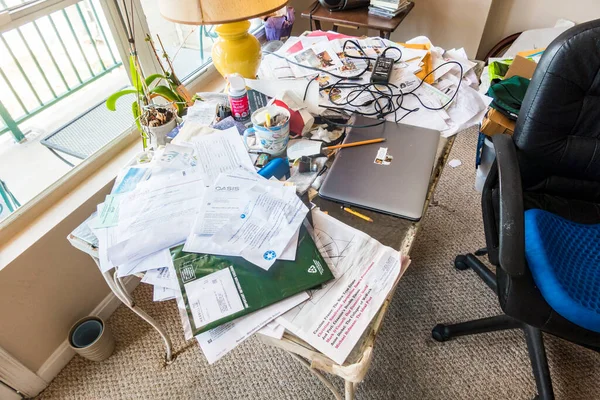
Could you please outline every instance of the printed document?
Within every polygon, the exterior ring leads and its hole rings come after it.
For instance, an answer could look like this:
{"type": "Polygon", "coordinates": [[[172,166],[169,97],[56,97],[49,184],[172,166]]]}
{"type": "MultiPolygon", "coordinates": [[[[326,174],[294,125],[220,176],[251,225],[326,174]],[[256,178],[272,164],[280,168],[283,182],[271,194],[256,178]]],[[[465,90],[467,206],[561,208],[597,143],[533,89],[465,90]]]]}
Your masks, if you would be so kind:
{"type": "Polygon", "coordinates": [[[293,296],[250,314],[227,323],[196,336],[198,342],[209,363],[212,364],[236,347],[253,334],[276,318],[292,308],[307,300],[309,296],[306,292],[302,292],[293,296]]]}
{"type": "Polygon", "coordinates": [[[218,131],[212,134],[198,137],[193,143],[197,159],[197,165],[202,174],[202,177],[206,186],[212,185],[220,173],[233,171],[241,167],[254,172],[253,164],[236,127],[232,127],[223,131],[218,131]]]}
{"type": "Polygon", "coordinates": [[[248,191],[248,201],[242,208],[242,212],[213,235],[211,240],[227,250],[238,252],[243,258],[267,271],[285,249],[292,238],[298,231],[308,209],[297,196],[295,187],[276,187],[263,185],[254,187],[248,191]]]}
{"type": "MultiPolygon", "coordinates": [[[[183,251],[190,252],[230,256],[238,256],[240,251],[233,251],[225,249],[217,242],[210,240],[215,233],[228,224],[231,219],[240,215],[243,206],[248,198],[248,190],[258,184],[276,187],[281,187],[283,182],[267,180],[255,173],[240,169],[229,174],[220,174],[214,185],[207,189],[191,233],[187,239],[183,251]]],[[[299,233],[298,229],[279,259],[294,261],[295,259],[299,233]]]]}
{"type": "Polygon", "coordinates": [[[204,183],[198,174],[192,174],[172,181],[165,185],[155,186],[148,183],[129,193],[122,195],[119,213],[119,225],[113,228],[108,228],[114,236],[114,240],[108,250],[108,257],[114,266],[129,263],[161,250],[183,242],[189,233],[194,220],[198,211],[198,206],[204,192],[204,183]]]}
{"type": "Polygon", "coordinates": [[[354,347],[391,290],[401,271],[401,260],[399,252],[380,243],[362,232],[348,226],[317,210],[313,212],[314,231],[317,245],[336,278],[333,282],[314,292],[309,301],[278,318],[276,321],[287,329],[313,346],[339,364],[343,363],[354,347]]]}
{"type": "Polygon", "coordinates": [[[141,282],[155,286],[159,286],[175,290],[178,289],[179,285],[177,278],[176,273],[173,266],[169,266],[156,269],[148,270],[144,275],[141,282]]]}
{"type": "Polygon", "coordinates": [[[244,305],[241,298],[231,272],[228,267],[185,284],[185,289],[194,321],[196,327],[201,327],[215,321],[228,316],[244,309],[244,305]]]}

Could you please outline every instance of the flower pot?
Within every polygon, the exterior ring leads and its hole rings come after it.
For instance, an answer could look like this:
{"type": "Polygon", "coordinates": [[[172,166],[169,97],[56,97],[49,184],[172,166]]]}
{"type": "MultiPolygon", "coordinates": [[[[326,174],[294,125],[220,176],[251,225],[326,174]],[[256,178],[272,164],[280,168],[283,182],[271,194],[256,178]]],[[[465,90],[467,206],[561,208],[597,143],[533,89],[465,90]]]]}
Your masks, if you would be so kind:
{"type": "Polygon", "coordinates": [[[88,316],[76,322],[68,333],[68,342],[72,349],[83,357],[93,361],[101,361],[107,359],[113,353],[115,346],[114,339],[110,330],[106,324],[101,318],[94,316],[88,316]]]}
{"type": "Polygon", "coordinates": [[[155,127],[149,126],[144,126],[144,128],[149,135],[154,139],[157,147],[162,145],[163,146],[167,144],[167,135],[175,128],[177,123],[176,118],[172,118],[170,121],[160,126],[155,127]]]}

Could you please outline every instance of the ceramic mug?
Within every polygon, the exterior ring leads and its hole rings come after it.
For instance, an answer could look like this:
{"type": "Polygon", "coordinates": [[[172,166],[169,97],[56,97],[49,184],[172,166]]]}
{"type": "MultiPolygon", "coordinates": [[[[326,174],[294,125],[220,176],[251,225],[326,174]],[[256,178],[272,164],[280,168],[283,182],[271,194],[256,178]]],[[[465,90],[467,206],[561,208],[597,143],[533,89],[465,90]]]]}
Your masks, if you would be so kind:
{"type": "Polygon", "coordinates": [[[246,129],[243,136],[243,140],[248,150],[253,150],[275,155],[282,154],[286,149],[289,138],[289,130],[290,114],[288,110],[279,106],[271,105],[257,110],[252,114],[251,119],[253,127],[246,129]],[[268,127],[264,126],[267,112],[272,117],[279,115],[283,115],[287,119],[285,123],[279,126],[268,127]],[[253,146],[249,146],[247,142],[248,136],[256,136],[257,144],[253,146]]]}

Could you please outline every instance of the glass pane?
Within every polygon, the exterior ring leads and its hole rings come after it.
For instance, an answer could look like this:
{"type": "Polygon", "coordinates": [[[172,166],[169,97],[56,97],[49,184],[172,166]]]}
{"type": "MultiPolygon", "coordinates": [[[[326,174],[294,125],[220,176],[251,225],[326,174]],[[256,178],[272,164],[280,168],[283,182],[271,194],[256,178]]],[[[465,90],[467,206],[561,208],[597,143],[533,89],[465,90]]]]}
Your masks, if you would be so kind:
{"type": "MultiPolygon", "coordinates": [[[[158,9],[158,0],[141,0],[142,7],[147,20],[150,32],[156,44],[160,48],[157,37],[160,37],[165,49],[172,61],[176,75],[182,81],[192,77],[210,62],[212,45],[217,39],[214,25],[197,26],[177,24],[163,18],[158,9]]],[[[262,21],[259,17],[251,20],[252,25],[249,31],[254,32],[262,26],[262,21]]]]}
{"type": "MultiPolygon", "coordinates": [[[[0,220],[7,218],[13,206],[9,191],[21,205],[32,199],[92,154],[131,127],[133,120],[130,109],[132,100],[119,101],[116,112],[109,111],[103,103],[108,96],[129,84],[129,80],[121,60],[99,0],[84,0],[66,8],[38,18],[15,29],[0,34],[0,143],[0,178],[6,185],[0,187],[0,220]]],[[[0,6],[12,6],[17,0],[0,0],[0,6]]]]}

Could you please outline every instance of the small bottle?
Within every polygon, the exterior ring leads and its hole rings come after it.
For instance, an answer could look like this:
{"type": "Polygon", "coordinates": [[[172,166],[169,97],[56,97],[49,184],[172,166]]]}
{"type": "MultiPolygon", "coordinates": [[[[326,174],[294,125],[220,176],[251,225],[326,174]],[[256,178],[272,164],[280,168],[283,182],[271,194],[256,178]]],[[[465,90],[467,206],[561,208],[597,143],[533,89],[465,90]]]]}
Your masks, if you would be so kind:
{"type": "Polygon", "coordinates": [[[235,120],[244,123],[248,122],[250,119],[250,110],[248,97],[244,78],[238,74],[228,74],[229,86],[229,99],[232,115],[235,120]]]}

